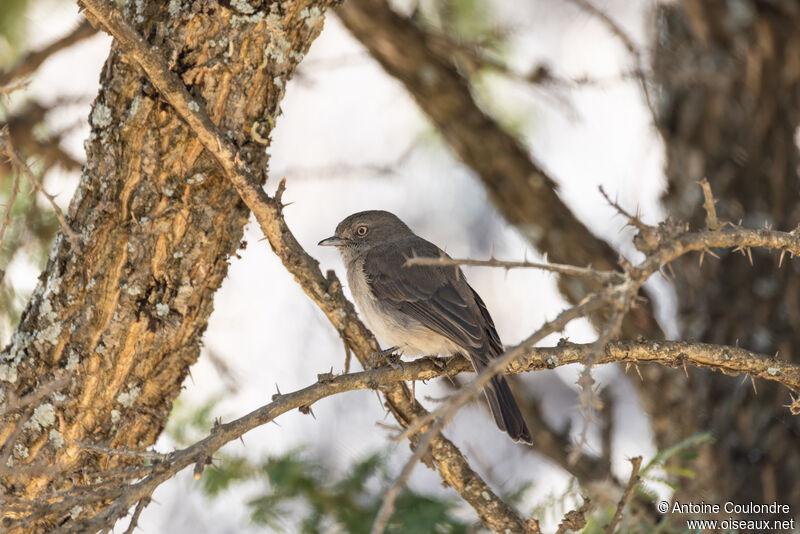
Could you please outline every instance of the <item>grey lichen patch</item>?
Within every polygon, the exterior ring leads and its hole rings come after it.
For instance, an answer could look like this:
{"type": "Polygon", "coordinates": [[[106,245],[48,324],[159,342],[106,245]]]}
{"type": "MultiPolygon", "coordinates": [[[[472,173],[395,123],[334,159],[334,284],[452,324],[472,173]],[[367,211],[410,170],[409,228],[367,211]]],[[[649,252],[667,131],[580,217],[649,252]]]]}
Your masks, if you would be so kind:
{"type": "Polygon", "coordinates": [[[134,296],[140,295],[142,293],[142,289],[135,285],[126,285],[124,286],[123,287],[123,291],[129,295],[134,296]]]}
{"type": "Polygon", "coordinates": [[[101,129],[105,128],[111,124],[112,116],[111,111],[109,107],[102,103],[98,103],[95,107],[92,113],[91,118],[92,124],[97,128],[101,129]]]}
{"type": "Polygon", "coordinates": [[[141,388],[137,386],[136,387],[132,387],[126,392],[121,393],[117,396],[117,400],[122,406],[127,408],[131,406],[139,396],[141,392],[141,388]]]}
{"type": "Polygon", "coordinates": [[[135,22],[140,23],[144,22],[143,10],[144,6],[143,0],[135,0],[135,22]]]}
{"type": "Polygon", "coordinates": [[[79,505],[74,505],[70,510],[70,518],[74,520],[78,518],[83,509],[83,507],[79,505]]]}
{"type": "Polygon", "coordinates": [[[279,65],[286,63],[289,57],[289,51],[291,47],[291,43],[287,40],[283,23],[282,17],[276,13],[272,13],[265,18],[270,34],[270,40],[265,50],[265,56],[279,65]]]}
{"type": "Polygon", "coordinates": [[[112,425],[116,425],[120,420],[121,416],[121,412],[119,410],[113,409],[110,413],[112,425]]]}
{"type": "Polygon", "coordinates": [[[250,14],[254,13],[255,9],[245,0],[231,0],[230,4],[232,8],[236,10],[241,13],[250,14]]]}
{"type": "Polygon", "coordinates": [[[59,431],[55,429],[51,429],[49,433],[49,439],[52,443],[55,448],[61,448],[64,443],[64,439],[59,431]]]}
{"type": "Polygon", "coordinates": [[[324,12],[317,6],[313,6],[310,8],[304,8],[300,13],[300,17],[304,19],[304,24],[309,27],[314,27],[320,24],[324,19],[324,12]]]}
{"type": "Polygon", "coordinates": [[[771,376],[775,376],[779,373],[779,369],[774,367],[771,367],[767,368],[767,373],[771,376]]]}
{"type": "Polygon", "coordinates": [[[42,330],[35,336],[37,340],[43,341],[48,343],[55,346],[58,342],[58,338],[61,332],[61,325],[58,323],[54,323],[42,330]]]}
{"type": "Polygon", "coordinates": [[[0,381],[3,381],[11,383],[15,383],[18,378],[17,369],[16,365],[10,364],[0,364],[0,381]]]}
{"type": "Polygon", "coordinates": [[[70,352],[67,360],[66,369],[67,371],[71,372],[75,371],[78,367],[79,363],[79,356],[74,350],[70,352]]]}
{"type": "MultiPolygon", "coordinates": [[[[44,287],[44,291],[42,293],[42,299],[49,299],[52,295],[56,295],[60,294],[60,290],[62,279],[57,275],[56,271],[52,271],[48,277],[44,287]]],[[[51,249],[50,256],[55,256],[55,250],[52,250],[51,249]]],[[[61,236],[60,234],[56,240],[60,240],[61,236]]],[[[52,247],[55,249],[56,246],[52,247]]]]}
{"type": "Polygon", "coordinates": [[[38,432],[43,429],[54,425],[55,421],[55,409],[51,403],[45,403],[37,407],[36,407],[30,419],[25,423],[24,428],[33,430],[38,432]]]}
{"type": "MultiPolygon", "coordinates": [[[[263,13],[259,12],[248,15],[233,15],[230,20],[232,28],[237,28],[243,24],[256,24],[265,18],[264,17],[263,13]]],[[[226,57],[230,56],[229,52],[226,57]]]]}
{"type": "Polygon", "coordinates": [[[552,368],[557,366],[559,362],[559,358],[555,355],[551,355],[553,356],[548,357],[545,362],[547,366],[552,368]]]}
{"type": "Polygon", "coordinates": [[[22,443],[16,443],[14,447],[14,452],[17,457],[23,459],[27,458],[29,455],[29,449],[22,443]]]}
{"type": "Polygon", "coordinates": [[[199,104],[195,101],[190,101],[188,105],[186,106],[192,111],[197,112],[201,109],[200,108],[199,104]]]}
{"type": "Polygon", "coordinates": [[[179,12],[182,7],[182,3],[181,0],[170,0],[168,7],[169,14],[174,17],[179,12]]]}
{"type": "Polygon", "coordinates": [[[196,173],[191,177],[186,180],[186,184],[192,185],[199,184],[203,182],[207,179],[207,176],[203,173],[196,173]]]}
{"type": "Polygon", "coordinates": [[[161,318],[164,318],[168,316],[170,309],[169,305],[163,303],[159,303],[157,304],[156,305],[156,315],[161,318]]]}

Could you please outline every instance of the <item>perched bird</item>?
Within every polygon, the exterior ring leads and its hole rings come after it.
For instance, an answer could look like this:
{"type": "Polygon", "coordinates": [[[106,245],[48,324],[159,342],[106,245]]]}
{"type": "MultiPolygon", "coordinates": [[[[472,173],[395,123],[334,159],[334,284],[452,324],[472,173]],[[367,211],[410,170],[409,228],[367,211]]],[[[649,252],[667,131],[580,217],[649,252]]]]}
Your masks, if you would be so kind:
{"type": "MultiPolygon", "coordinates": [[[[446,266],[406,266],[406,260],[412,257],[447,257],[437,246],[418,236],[393,213],[375,210],[355,213],[339,223],[333,236],[318,242],[323,246],[334,246],[339,249],[347,270],[347,279],[354,299],[364,321],[381,342],[407,356],[464,354],[470,361],[478,373],[504,351],[489,312],[480,297],[469,285],[458,267],[446,266]]],[[[484,389],[491,412],[498,427],[516,441],[531,444],[531,438],[518,406],[504,377],[497,374],[484,389]]]]}

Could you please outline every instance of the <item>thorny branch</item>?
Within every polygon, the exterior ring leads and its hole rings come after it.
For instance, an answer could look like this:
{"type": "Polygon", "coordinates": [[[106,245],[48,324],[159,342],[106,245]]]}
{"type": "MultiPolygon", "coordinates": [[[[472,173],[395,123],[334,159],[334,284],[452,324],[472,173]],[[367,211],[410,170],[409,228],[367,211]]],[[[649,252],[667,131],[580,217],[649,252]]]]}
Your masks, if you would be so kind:
{"type": "MultiPolygon", "coordinates": [[[[153,462],[151,466],[138,466],[126,477],[141,479],[129,485],[117,485],[102,494],[87,492],[82,488],[43,497],[35,502],[5,502],[4,506],[35,514],[38,506],[53,510],[91,503],[99,499],[114,499],[115,503],[100,515],[78,525],[86,530],[108,524],[110,518],[124,516],[129,508],[150,495],[161,484],[185,468],[197,463],[203,463],[225,444],[238,439],[248,431],[272,421],[283,413],[309,406],[328,396],[361,389],[374,389],[385,391],[390,385],[405,381],[424,380],[474,371],[469,361],[460,356],[446,358],[421,359],[405,363],[402,368],[389,366],[344,375],[320,374],[316,383],[295,392],[275,395],[271,402],[236,420],[215,426],[207,437],[186,448],[168,453],[117,449],[96,445],[80,444],[87,453],[132,456],[153,462]]],[[[602,348],[595,363],[602,364],[617,362],[636,363],[652,362],[671,367],[690,365],[709,368],[731,374],[744,374],[780,382],[796,392],[800,392],[800,366],[748,351],[742,348],[676,341],[613,341],[602,348]]],[[[554,347],[532,347],[526,350],[509,365],[507,372],[518,373],[583,363],[594,349],[594,343],[582,344],[567,343],[554,347]]]]}
{"type": "MultiPolygon", "coordinates": [[[[308,405],[323,397],[337,392],[376,386],[384,392],[389,408],[404,426],[415,425],[421,433],[421,421],[430,422],[430,428],[423,438],[411,437],[421,455],[430,448],[444,480],[462,494],[489,526],[495,530],[538,531],[536,520],[524,521],[502,502],[470,468],[456,447],[436,432],[459,406],[474,395],[494,373],[522,370],[517,360],[538,350],[532,345],[548,333],[559,331],[572,319],[584,316],[593,309],[611,305],[622,311],[632,305],[640,287],[648,277],[676,258],[691,251],[704,251],[712,247],[766,247],[795,255],[800,252],[799,234],[764,230],[750,230],[731,225],[719,229],[665,236],[643,262],[626,270],[621,281],[590,296],[541,329],[518,347],[508,351],[430,417],[398,381],[424,378],[418,366],[433,366],[424,370],[431,377],[454,372],[452,365],[461,366],[458,372],[468,370],[469,364],[462,358],[445,359],[446,371],[438,370],[430,359],[401,369],[378,369],[331,378],[292,394],[280,395],[273,402],[238,420],[216,426],[207,438],[188,448],[174,452],[146,469],[137,468],[137,482],[126,486],[105,487],[101,494],[72,494],[60,502],[48,502],[47,507],[67,510],[81,499],[111,499],[114,503],[94,517],[81,521],[79,528],[86,530],[102,528],[125,514],[135,504],[145,502],[157,486],[185,467],[194,464],[205,465],[213,452],[250,429],[270,421],[287,410],[308,405]],[[355,376],[363,380],[368,373],[386,373],[385,381],[353,382],[355,376]]],[[[116,11],[101,0],[83,0],[84,6],[99,20],[142,67],[152,82],[194,131],[202,145],[214,156],[245,202],[253,211],[271,246],[304,289],[326,314],[363,364],[375,345],[372,337],[354,315],[352,305],[343,298],[340,285],[333,275],[323,278],[314,260],[299,246],[283,220],[280,196],[268,197],[243,165],[235,147],[222,136],[204,112],[199,110],[181,82],[116,11]]],[[[536,368],[591,361],[596,364],[614,361],[655,361],[680,365],[690,363],[730,372],[740,372],[782,382],[795,392],[800,391],[797,366],[773,359],[764,365],[764,359],[737,348],[687,344],[670,359],[660,356],[665,347],[675,349],[674,342],[657,342],[661,347],[650,360],[643,354],[632,355],[645,341],[624,347],[617,344],[566,345],[550,349],[557,351],[536,368]],[[579,358],[570,362],[570,351],[579,358]]],[[[612,324],[608,338],[618,329],[612,324]]],[[[115,452],[94,450],[100,454],[115,452]]]]}
{"type": "Polygon", "coordinates": [[[506,269],[525,268],[533,268],[573,277],[589,279],[601,283],[607,283],[618,282],[622,280],[622,274],[615,271],[606,271],[561,264],[523,261],[505,261],[492,258],[488,260],[460,259],[453,259],[445,256],[439,258],[421,257],[414,257],[407,259],[405,266],[419,265],[424,266],[453,266],[457,265],[502,267],[506,269]]]}
{"type": "MultiPolygon", "coordinates": [[[[164,59],[157,54],[113,7],[102,0],[82,0],[90,19],[94,19],[107,30],[143,69],[151,82],[193,131],[204,148],[214,157],[245,203],[253,212],[271,247],[301,286],[327,316],[363,366],[377,348],[374,338],[356,316],[352,305],[343,295],[341,285],[331,273],[325,280],[316,261],[302,249],[283,219],[280,195],[270,198],[259,185],[244,164],[235,146],[222,135],[202,108],[194,101],[181,81],[168,67],[164,59]]],[[[529,530],[527,523],[496,495],[481,477],[471,468],[458,448],[442,436],[437,436],[432,446],[436,465],[445,483],[453,487],[476,511],[481,519],[493,530],[519,532],[529,530]]],[[[404,385],[398,384],[384,390],[388,408],[403,425],[427,413],[404,385]]],[[[95,518],[99,523],[111,521],[126,512],[114,504],[95,518]]],[[[303,2],[298,2],[286,17],[299,16],[303,2]]],[[[321,23],[309,31],[321,31],[321,23]]],[[[321,6],[326,7],[331,3],[324,1],[321,6]]]]}
{"type": "MultiPolygon", "coordinates": [[[[693,251],[724,247],[743,251],[755,246],[775,250],[788,251],[793,255],[800,253],[800,232],[780,232],[767,229],[752,230],[729,224],[727,227],[690,233],[680,233],[679,228],[668,225],[658,229],[646,228],[654,234],[655,244],[649,255],[636,266],[628,265],[621,281],[599,292],[591,294],[579,304],[564,311],[554,320],[546,324],[522,343],[492,361],[474,380],[464,387],[436,410],[410,424],[398,437],[406,438],[425,431],[416,450],[390,489],[378,515],[378,521],[385,521],[384,516],[393,505],[392,499],[398,494],[397,486],[403,484],[418,460],[424,456],[431,436],[443,427],[463,405],[476,396],[494,375],[504,372],[508,365],[548,334],[560,331],[573,319],[585,316],[600,308],[611,307],[615,312],[605,325],[597,341],[590,345],[583,361],[584,370],[578,382],[582,389],[581,402],[583,409],[588,412],[592,409],[593,396],[591,388],[593,381],[590,374],[591,367],[600,361],[599,350],[618,334],[625,313],[634,305],[640,289],[650,276],[678,257],[693,251]]],[[[793,400],[791,407],[793,413],[800,410],[797,400],[793,400]]],[[[776,373],[778,368],[772,367],[766,374],[776,373]]],[[[383,529],[373,529],[373,534],[380,534],[383,529]]],[[[711,195],[710,188],[705,188],[707,197],[711,195]]],[[[797,393],[796,387],[786,385],[797,393]]],[[[706,203],[713,206],[713,198],[706,203]]]]}
{"type": "Polygon", "coordinates": [[[630,36],[625,32],[623,28],[618,24],[604,11],[593,4],[588,0],[568,0],[572,3],[589,14],[595,17],[603,23],[614,36],[618,38],[633,58],[634,62],[634,74],[640,85],[645,102],[653,120],[653,124],[657,124],[657,117],[658,117],[648,85],[643,63],[642,55],[630,36]]]}

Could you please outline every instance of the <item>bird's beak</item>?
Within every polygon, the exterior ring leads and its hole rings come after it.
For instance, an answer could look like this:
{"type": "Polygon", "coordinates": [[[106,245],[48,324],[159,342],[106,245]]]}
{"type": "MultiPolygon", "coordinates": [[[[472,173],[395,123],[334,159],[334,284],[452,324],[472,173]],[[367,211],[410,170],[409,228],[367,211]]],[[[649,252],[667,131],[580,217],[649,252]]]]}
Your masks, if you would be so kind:
{"type": "Polygon", "coordinates": [[[338,237],[334,236],[322,240],[317,244],[320,246],[341,246],[345,245],[345,241],[338,237]]]}

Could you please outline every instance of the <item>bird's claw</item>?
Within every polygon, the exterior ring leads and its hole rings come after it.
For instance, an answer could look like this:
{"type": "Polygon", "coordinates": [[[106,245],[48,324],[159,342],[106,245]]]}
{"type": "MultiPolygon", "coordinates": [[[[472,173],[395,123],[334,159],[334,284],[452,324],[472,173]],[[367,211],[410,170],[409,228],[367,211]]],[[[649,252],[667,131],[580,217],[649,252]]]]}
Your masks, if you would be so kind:
{"type": "Polygon", "coordinates": [[[424,358],[428,359],[437,370],[442,371],[446,369],[448,365],[448,360],[444,359],[434,356],[427,356],[424,358]]]}
{"type": "Polygon", "coordinates": [[[388,365],[394,369],[399,371],[404,372],[404,367],[401,360],[399,355],[393,353],[386,356],[385,359],[388,365]]]}
{"type": "Polygon", "coordinates": [[[394,353],[399,347],[395,346],[373,353],[367,360],[367,365],[371,368],[379,367],[383,363],[381,360],[385,361],[390,366],[394,369],[405,370],[399,360],[400,356],[394,353]]]}

